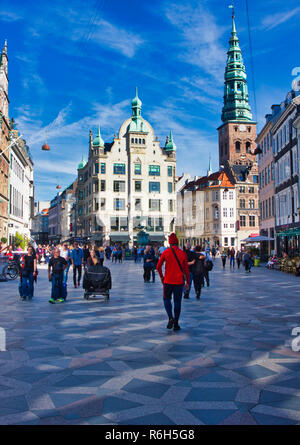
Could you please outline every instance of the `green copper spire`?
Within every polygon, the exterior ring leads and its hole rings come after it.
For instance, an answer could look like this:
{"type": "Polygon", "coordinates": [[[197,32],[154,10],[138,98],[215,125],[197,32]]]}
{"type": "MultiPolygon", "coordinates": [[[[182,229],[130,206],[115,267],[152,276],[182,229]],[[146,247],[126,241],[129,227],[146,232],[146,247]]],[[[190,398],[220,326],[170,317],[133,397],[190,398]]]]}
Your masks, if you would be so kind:
{"type": "Polygon", "coordinates": [[[207,172],[207,176],[210,176],[212,174],[212,170],[211,155],[209,158],[209,167],[207,172]]]}
{"type": "Polygon", "coordinates": [[[170,136],[167,138],[165,146],[165,150],[168,151],[176,151],[176,146],[174,142],[173,141],[172,130],[170,130],[170,136]]]}
{"type": "Polygon", "coordinates": [[[232,28],[231,37],[229,43],[229,49],[227,53],[228,57],[225,72],[224,105],[221,118],[224,123],[235,121],[239,122],[242,121],[252,121],[251,109],[249,103],[248,88],[246,78],[247,78],[241,50],[239,45],[239,41],[236,30],[234,12],[232,18],[232,28]]]}
{"type": "Polygon", "coordinates": [[[136,94],[134,98],[131,103],[132,109],[132,118],[131,122],[129,126],[129,131],[136,132],[143,132],[145,131],[143,119],[141,115],[142,101],[139,99],[138,94],[138,89],[136,86],[136,94]]]}
{"type": "Polygon", "coordinates": [[[100,129],[100,125],[98,125],[98,133],[97,137],[93,140],[93,147],[104,147],[104,142],[102,138],[101,137],[100,129]]]}

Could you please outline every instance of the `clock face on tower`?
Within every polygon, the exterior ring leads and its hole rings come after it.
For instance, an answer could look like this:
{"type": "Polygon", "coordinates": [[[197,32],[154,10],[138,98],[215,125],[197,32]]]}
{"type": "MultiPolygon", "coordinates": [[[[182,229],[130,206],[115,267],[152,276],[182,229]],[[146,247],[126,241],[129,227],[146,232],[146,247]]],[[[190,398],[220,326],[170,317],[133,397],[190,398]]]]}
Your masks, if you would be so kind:
{"type": "Polygon", "coordinates": [[[239,126],[239,131],[244,132],[246,131],[246,126],[242,124],[242,125],[239,126]]]}

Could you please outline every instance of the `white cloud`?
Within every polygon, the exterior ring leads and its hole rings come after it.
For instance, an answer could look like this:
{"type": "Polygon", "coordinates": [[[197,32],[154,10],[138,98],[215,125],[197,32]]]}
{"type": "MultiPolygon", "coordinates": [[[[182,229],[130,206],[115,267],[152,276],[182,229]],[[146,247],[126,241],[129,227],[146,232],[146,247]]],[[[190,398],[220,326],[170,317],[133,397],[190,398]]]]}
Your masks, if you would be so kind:
{"type": "Polygon", "coordinates": [[[223,79],[224,66],[226,58],[226,48],[220,43],[220,39],[227,27],[219,26],[214,16],[209,12],[207,8],[200,4],[194,2],[185,4],[174,3],[168,4],[165,8],[165,14],[170,23],[178,28],[182,35],[184,40],[182,44],[182,49],[179,53],[179,57],[186,62],[197,66],[202,69],[219,84],[223,79]]]}
{"type": "Polygon", "coordinates": [[[93,41],[103,47],[108,47],[123,54],[125,56],[131,58],[134,56],[137,50],[144,42],[141,37],[134,33],[128,31],[124,29],[117,27],[105,20],[102,19],[97,22],[97,28],[93,36],[93,41]]]}
{"type": "Polygon", "coordinates": [[[300,12],[300,6],[285,12],[281,12],[269,15],[264,18],[262,22],[262,26],[268,30],[270,30],[289,20],[289,19],[293,17],[300,12]]]}
{"type": "Polygon", "coordinates": [[[12,11],[7,11],[7,10],[5,11],[0,11],[0,21],[7,22],[13,22],[18,21],[22,19],[23,18],[16,13],[12,11]]]}

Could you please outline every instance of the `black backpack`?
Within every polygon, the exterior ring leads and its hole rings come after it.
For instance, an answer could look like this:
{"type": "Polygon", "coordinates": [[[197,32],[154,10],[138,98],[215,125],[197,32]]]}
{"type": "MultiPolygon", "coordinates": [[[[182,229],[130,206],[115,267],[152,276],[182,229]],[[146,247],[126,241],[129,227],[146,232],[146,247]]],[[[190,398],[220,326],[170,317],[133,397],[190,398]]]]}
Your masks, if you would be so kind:
{"type": "Polygon", "coordinates": [[[213,268],[213,263],[210,259],[206,258],[204,262],[204,265],[207,271],[211,271],[213,268]]]}

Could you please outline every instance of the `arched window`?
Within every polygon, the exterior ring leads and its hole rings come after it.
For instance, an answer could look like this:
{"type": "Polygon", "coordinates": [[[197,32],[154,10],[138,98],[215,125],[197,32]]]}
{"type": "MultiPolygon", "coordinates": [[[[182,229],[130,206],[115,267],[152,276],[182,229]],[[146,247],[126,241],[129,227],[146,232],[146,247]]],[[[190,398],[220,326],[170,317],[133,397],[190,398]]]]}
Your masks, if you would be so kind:
{"type": "Polygon", "coordinates": [[[138,139],[136,137],[135,139],[135,143],[137,144],[138,143],[138,139]]]}
{"type": "Polygon", "coordinates": [[[250,153],[251,151],[251,142],[247,141],[249,142],[246,142],[246,153],[250,153]]]}
{"type": "Polygon", "coordinates": [[[141,139],[139,139],[139,144],[141,144],[141,139]]]}
{"type": "Polygon", "coordinates": [[[144,140],[143,138],[142,143],[145,144],[145,139],[144,140]]]}
{"type": "Polygon", "coordinates": [[[134,138],[131,138],[131,143],[134,143],[134,138]]]}
{"type": "Polygon", "coordinates": [[[236,152],[240,152],[241,150],[241,144],[238,140],[237,142],[236,140],[235,145],[236,152]]]}

